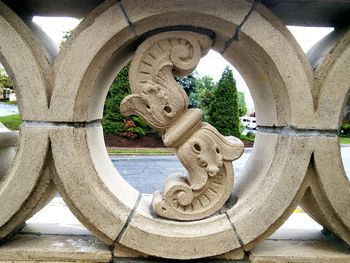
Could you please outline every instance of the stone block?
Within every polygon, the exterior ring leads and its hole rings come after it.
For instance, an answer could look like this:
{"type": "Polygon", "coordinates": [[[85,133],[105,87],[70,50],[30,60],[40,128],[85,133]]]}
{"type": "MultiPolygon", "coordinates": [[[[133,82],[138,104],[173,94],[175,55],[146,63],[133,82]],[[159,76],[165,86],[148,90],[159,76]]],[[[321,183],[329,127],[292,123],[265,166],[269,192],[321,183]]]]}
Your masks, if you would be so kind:
{"type": "Polygon", "coordinates": [[[149,31],[169,27],[175,27],[182,31],[181,26],[185,26],[189,29],[195,30],[199,28],[204,28],[215,32],[215,42],[213,48],[219,52],[223,50],[226,42],[233,36],[238,25],[241,23],[251,7],[251,4],[245,1],[229,1],[225,0],[217,1],[204,1],[204,0],[193,2],[194,1],[185,0],[174,2],[169,0],[160,2],[154,1],[147,1],[147,8],[140,9],[139,6],[144,6],[144,2],[138,0],[136,1],[123,1],[123,6],[129,18],[134,24],[135,31],[139,36],[149,31]]]}
{"type": "Polygon", "coordinates": [[[258,132],[253,151],[243,173],[237,181],[233,192],[238,200],[236,204],[226,212],[235,228],[244,245],[244,249],[248,250],[255,246],[258,242],[268,237],[281,226],[297,206],[305,191],[304,179],[313,149],[307,137],[303,137],[290,135],[282,135],[271,133],[258,132]]]}
{"type": "Polygon", "coordinates": [[[126,222],[128,217],[138,198],[138,192],[127,183],[116,170],[110,160],[104,144],[102,126],[97,127],[83,128],[58,128],[50,130],[50,138],[54,161],[57,172],[57,176],[55,181],[59,191],[67,205],[80,222],[102,241],[108,244],[112,244],[119,234],[126,222]]]}
{"type": "MultiPolygon", "coordinates": [[[[48,43],[45,48],[41,41],[30,29],[35,27],[28,21],[29,27],[11,10],[4,4],[0,1],[0,31],[2,32],[0,39],[1,53],[0,51],[1,62],[4,66],[7,72],[14,82],[17,99],[19,107],[19,111],[23,120],[43,120],[47,119],[50,92],[51,88],[50,83],[52,79],[51,67],[49,63],[57,53],[57,49],[53,48],[49,49],[52,45],[48,43]]],[[[41,35],[44,36],[43,32],[41,35]]]]}
{"type": "Polygon", "coordinates": [[[309,189],[306,193],[301,202],[303,209],[309,213],[311,217],[345,241],[350,244],[350,213],[349,209],[350,203],[350,189],[349,180],[346,175],[342,162],[338,138],[335,136],[319,136],[313,139],[313,144],[314,152],[312,161],[313,165],[309,168],[307,179],[308,179],[309,189]]]}
{"type": "Polygon", "coordinates": [[[350,84],[350,79],[348,70],[350,66],[350,29],[347,27],[341,29],[337,29],[328,35],[319,42],[308,52],[308,56],[314,69],[315,81],[313,89],[313,94],[315,102],[316,114],[316,122],[315,124],[317,128],[327,130],[336,130],[341,126],[344,116],[344,108],[347,103],[350,84]]]}
{"type": "Polygon", "coordinates": [[[0,247],[0,262],[26,262],[30,263],[45,262],[80,262],[84,263],[97,262],[101,263],[104,262],[111,262],[112,258],[112,254],[108,246],[105,245],[92,236],[65,236],[45,235],[41,236],[24,234],[18,234],[11,241],[5,244],[0,247]]]}
{"type": "Polygon", "coordinates": [[[0,187],[0,205],[1,209],[0,218],[0,239],[4,237],[24,223],[32,215],[46,204],[51,199],[54,192],[54,188],[51,182],[51,179],[54,173],[52,166],[48,158],[49,144],[48,133],[47,129],[28,127],[22,127],[20,133],[21,134],[16,156],[10,169],[1,182],[0,187]]]}
{"type": "Polygon", "coordinates": [[[249,258],[252,263],[270,263],[274,262],[297,263],[313,262],[324,263],[343,263],[350,262],[350,254],[348,250],[342,247],[335,245],[329,244],[325,242],[315,241],[277,241],[267,240],[262,243],[252,250],[249,258]]]}
{"type": "MultiPolygon", "coordinates": [[[[206,219],[189,222],[182,222],[162,219],[153,215],[150,209],[151,196],[143,195],[134,215],[124,233],[119,240],[120,244],[149,255],[165,258],[176,259],[191,259],[208,257],[224,253],[231,250],[239,250],[240,245],[236,235],[231,226],[230,222],[224,214],[216,215],[206,219]]],[[[241,252],[237,254],[238,257],[242,256],[241,252]]]]}
{"type": "Polygon", "coordinates": [[[50,106],[50,120],[64,122],[81,122],[102,119],[103,107],[106,95],[111,84],[119,71],[128,61],[132,55],[132,51],[123,47],[134,38],[133,32],[128,28],[128,24],[124,16],[117,3],[111,1],[107,1],[98,7],[75,29],[70,38],[64,45],[55,61],[54,68],[56,78],[50,106]]]}

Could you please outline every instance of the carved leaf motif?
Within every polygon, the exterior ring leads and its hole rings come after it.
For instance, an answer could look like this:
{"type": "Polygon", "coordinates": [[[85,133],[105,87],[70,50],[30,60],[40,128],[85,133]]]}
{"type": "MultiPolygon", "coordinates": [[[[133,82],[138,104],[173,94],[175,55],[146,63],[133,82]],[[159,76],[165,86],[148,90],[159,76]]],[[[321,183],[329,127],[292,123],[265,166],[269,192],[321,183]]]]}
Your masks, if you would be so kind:
{"type": "Polygon", "coordinates": [[[230,196],[233,185],[233,174],[232,161],[239,158],[242,155],[244,147],[243,143],[238,138],[232,142],[227,141],[214,127],[207,123],[203,123],[200,129],[192,135],[190,139],[177,149],[176,154],[188,172],[187,177],[179,176],[173,176],[165,182],[164,191],[162,194],[156,192],[152,203],[154,210],[157,214],[170,219],[185,220],[197,220],[211,215],[221,209],[230,196]]]}
{"type": "Polygon", "coordinates": [[[176,148],[176,152],[180,160],[188,172],[187,177],[177,175],[169,177],[165,182],[163,192],[154,192],[152,206],[155,213],[160,216],[171,219],[182,220],[195,220],[207,217],[215,213],[221,209],[230,196],[233,185],[233,174],[232,161],[240,157],[243,152],[243,143],[236,138],[231,142],[227,141],[215,128],[206,123],[202,123],[202,112],[197,109],[188,109],[188,97],[182,88],[175,80],[173,74],[184,75],[191,73],[198,63],[200,59],[210,48],[212,41],[208,36],[190,32],[167,32],[152,37],[148,39],[138,47],[130,69],[129,76],[130,84],[133,94],[125,98],[121,104],[121,113],[126,114],[135,114],[140,115],[154,128],[163,132],[163,141],[168,146],[176,148]]]}
{"type": "Polygon", "coordinates": [[[173,72],[179,75],[189,74],[197,65],[202,55],[206,53],[212,42],[208,37],[189,32],[173,32],[171,33],[163,33],[147,39],[137,50],[130,69],[130,85],[133,95],[126,97],[121,104],[121,112],[126,115],[139,114],[154,128],[158,130],[162,130],[166,129],[172,124],[174,120],[180,116],[187,110],[188,104],[188,97],[181,86],[174,79],[173,72]]]}

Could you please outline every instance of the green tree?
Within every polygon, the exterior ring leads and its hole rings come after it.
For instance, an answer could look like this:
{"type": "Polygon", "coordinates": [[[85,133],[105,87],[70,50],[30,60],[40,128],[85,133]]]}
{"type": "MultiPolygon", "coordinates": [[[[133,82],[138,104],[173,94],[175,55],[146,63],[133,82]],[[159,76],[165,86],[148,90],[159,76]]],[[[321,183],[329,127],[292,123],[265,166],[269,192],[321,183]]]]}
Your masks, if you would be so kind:
{"type": "Polygon", "coordinates": [[[189,98],[189,108],[195,108],[199,107],[199,102],[197,96],[196,78],[195,77],[193,73],[185,77],[175,77],[175,79],[184,89],[186,93],[189,98]]]}
{"type": "Polygon", "coordinates": [[[244,92],[238,91],[238,105],[239,115],[240,117],[245,116],[248,110],[245,100],[245,97],[244,92]]]}
{"type": "Polygon", "coordinates": [[[122,69],[114,80],[110,88],[105,102],[104,109],[103,124],[104,132],[108,134],[112,134],[119,135],[132,139],[138,136],[143,136],[147,130],[151,130],[151,129],[144,120],[137,116],[123,116],[120,112],[120,104],[124,97],[125,97],[131,93],[128,76],[130,66],[130,62],[122,69]]]}
{"type": "Polygon", "coordinates": [[[12,81],[11,80],[6,73],[5,70],[4,70],[0,68],[0,87],[3,88],[9,88],[13,87],[12,81]]]}
{"type": "Polygon", "coordinates": [[[213,99],[215,90],[216,88],[216,84],[211,76],[201,76],[203,77],[198,76],[195,81],[196,81],[197,93],[196,92],[197,99],[199,103],[199,107],[204,113],[204,119],[207,120],[208,118],[208,112],[210,104],[213,99]]]}
{"type": "Polygon", "coordinates": [[[210,105],[208,113],[209,117],[209,121],[213,126],[217,128],[219,132],[226,136],[232,135],[236,137],[240,137],[240,126],[238,100],[238,94],[234,77],[232,72],[227,66],[223,73],[221,78],[218,83],[218,86],[214,93],[214,97],[210,105]]]}

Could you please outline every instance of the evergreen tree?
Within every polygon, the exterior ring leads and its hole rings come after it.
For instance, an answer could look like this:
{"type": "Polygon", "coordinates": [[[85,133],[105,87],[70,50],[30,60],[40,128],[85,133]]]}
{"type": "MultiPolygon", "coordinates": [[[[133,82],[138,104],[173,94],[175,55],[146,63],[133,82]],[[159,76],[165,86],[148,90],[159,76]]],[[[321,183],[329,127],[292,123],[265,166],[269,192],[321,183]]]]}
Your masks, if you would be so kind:
{"type": "Polygon", "coordinates": [[[191,108],[197,108],[199,105],[199,103],[196,96],[197,92],[196,79],[193,73],[185,77],[175,77],[176,82],[180,84],[182,86],[186,93],[189,99],[189,103],[188,107],[191,108]]]}
{"type": "Polygon", "coordinates": [[[204,115],[204,120],[207,121],[208,119],[208,112],[210,104],[213,99],[215,90],[216,88],[216,84],[211,76],[206,76],[200,77],[199,75],[196,79],[196,83],[197,89],[196,97],[199,102],[199,108],[203,111],[204,115]]]}
{"type": "Polygon", "coordinates": [[[239,116],[241,117],[246,115],[248,110],[246,105],[244,92],[238,91],[238,100],[239,116]]]}
{"type": "Polygon", "coordinates": [[[130,66],[130,62],[121,70],[113,82],[109,90],[105,103],[104,107],[103,126],[104,132],[108,134],[114,134],[123,136],[132,139],[138,136],[146,135],[145,134],[146,131],[151,129],[144,120],[137,116],[123,116],[120,112],[120,104],[123,99],[124,98],[131,93],[128,76],[130,66]]]}
{"type": "Polygon", "coordinates": [[[239,114],[238,97],[238,93],[236,87],[236,83],[231,70],[227,66],[223,73],[221,78],[218,83],[217,89],[215,91],[213,100],[210,104],[208,113],[209,117],[209,123],[213,125],[219,132],[226,136],[232,135],[239,138],[240,136],[240,123],[239,114]]]}

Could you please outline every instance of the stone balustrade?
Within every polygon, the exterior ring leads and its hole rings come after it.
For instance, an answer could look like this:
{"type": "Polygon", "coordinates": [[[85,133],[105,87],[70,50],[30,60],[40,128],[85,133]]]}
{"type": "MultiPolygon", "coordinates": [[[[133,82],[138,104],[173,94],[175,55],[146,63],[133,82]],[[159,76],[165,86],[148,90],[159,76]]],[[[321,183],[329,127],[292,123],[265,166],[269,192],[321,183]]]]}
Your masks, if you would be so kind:
{"type": "Polygon", "coordinates": [[[117,254],[119,248],[127,248],[144,258],[149,256],[171,259],[197,259],[229,254],[237,260],[242,259],[256,246],[275,232],[299,204],[315,220],[346,243],[350,245],[350,186],[341,161],[337,131],[341,123],[350,88],[350,28],[337,29],[319,42],[306,55],[283,23],[263,5],[255,1],[235,0],[198,1],[191,0],[171,1],[136,0],[108,1],[102,3],[83,20],[59,51],[46,35],[29,20],[22,19],[0,0],[0,61],[14,81],[22,122],[15,159],[0,183],[0,239],[4,240],[51,200],[57,190],[76,217],[93,235],[117,254]],[[110,85],[117,72],[134,56],[130,72],[133,95],[123,101],[121,108],[125,113],[138,113],[164,134],[165,143],[175,147],[181,161],[188,164],[189,177],[172,179],[165,183],[163,192],[150,196],[140,193],[125,181],[111,163],[104,142],[101,123],[104,101],[110,85]],[[233,184],[231,160],[239,157],[242,151],[240,141],[228,142],[213,127],[201,122],[201,113],[187,109],[187,98],[171,78],[173,73],[181,75],[191,72],[209,48],[217,51],[238,69],[248,84],[256,107],[259,129],[252,154],[240,178],[233,184]],[[236,202],[226,202],[231,196],[236,202]]]}

